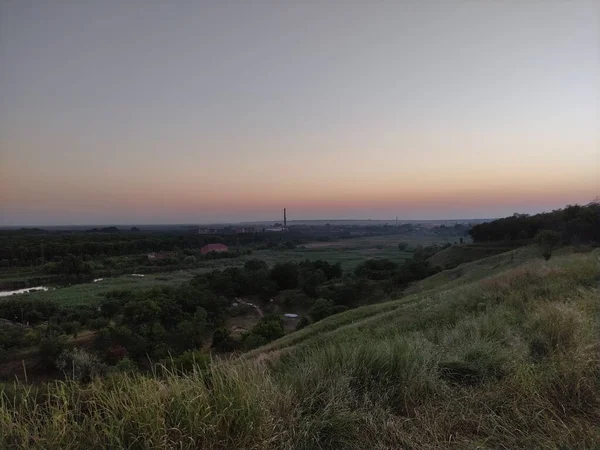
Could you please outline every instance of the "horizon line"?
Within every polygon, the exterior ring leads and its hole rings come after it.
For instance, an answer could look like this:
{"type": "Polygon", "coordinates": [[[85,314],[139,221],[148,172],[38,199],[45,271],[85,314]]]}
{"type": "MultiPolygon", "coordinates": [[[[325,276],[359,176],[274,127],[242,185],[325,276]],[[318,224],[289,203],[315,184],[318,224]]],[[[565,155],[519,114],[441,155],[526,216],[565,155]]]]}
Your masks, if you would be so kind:
{"type": "MultiPolygon", "coordinates": [[[[10,228],[14,229],[23,228],[38,228],[42,229],[45,227],[49,228],[58,227],[115,227],[124,226],[133,227],[156,226],[198,226],[223,225],[245,225],[269,223],[282,223],[282,219],[266,219],[262,220],[209,222],[201,222],[139,223],[90,223],[78,224],[74,223],[56,224],[30,224],[0,225],[0,229],[5,229],[10,228]]],[[[398,224],[411,223],[444,222],[495,220],[500,217],[471,217],[469,218],[457,218],[453,219],[447,218],[425,219],[398,219],[398,224]]],[[[296,222],[391,222],[395,223],[396,219],[377,219],[345,218],[343,219],[295,219],[287,220],[288,224],[296,222]]]]}

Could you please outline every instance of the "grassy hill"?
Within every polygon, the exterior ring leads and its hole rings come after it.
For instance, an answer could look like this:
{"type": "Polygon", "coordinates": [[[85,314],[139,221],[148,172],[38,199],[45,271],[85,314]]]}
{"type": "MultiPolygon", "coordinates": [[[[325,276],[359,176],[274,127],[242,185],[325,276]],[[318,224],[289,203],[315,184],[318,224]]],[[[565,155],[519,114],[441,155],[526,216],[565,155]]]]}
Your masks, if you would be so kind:
{"type": "Polygon", "coordinates": [[[538,258],[536,248],[526,247],[465,264],[423,280],[399,300],[363,307],[330,317],[234,360],[215,362],[190,374],[117,375],[85,385],[59,382],[44,388],[5,386],[0,402],[0,438],[5,448],[70,449],[88,448],[173,449],[373,449],[507,448],[594,449],[600,440],[600,250],[580,255],[567,248],[548,261],[538,258]]]}
{"type": "Polygon", "coordinates": [[[504,253],[526,245],[532,242],[526,241],[490,242],[457,244],[447,248],[431,256],[428,260],[432,265],[445,269],[453,268],[461,264],[471,262],[491,256],[504,253]]]}

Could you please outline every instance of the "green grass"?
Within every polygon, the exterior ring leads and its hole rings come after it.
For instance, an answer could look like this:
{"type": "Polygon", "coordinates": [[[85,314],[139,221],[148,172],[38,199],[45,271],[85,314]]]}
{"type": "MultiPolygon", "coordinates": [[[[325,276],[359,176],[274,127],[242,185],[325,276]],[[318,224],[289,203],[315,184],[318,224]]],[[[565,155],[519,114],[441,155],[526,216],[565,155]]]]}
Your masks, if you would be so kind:
{"type": "Polygon", "coordinates": [[[102,300],[105,293],[114,290],[141,290],[148,289],[159,286],[178,286],[188,281],[196,274],[210,269],[199,269],[196,271],[191,271],[171,272],[145,275],[144,277],[135,277],[128,275],[124,275],[112,278],[108,278],[96,283],[84,283],[53,289],[43,292],[35,292],[18,297],[28,296],[32,298],[57,302],[65,306],[73,306],[85,304],[95,304],[102,300]]]}
{"type": "Polygon", "coordinates": [[[214,361],[209,369],[189,374],[117,375],[85,385],[59,381],[46,386],[7,385],[0,397],[0,438],[4,448],[85,449],[413,449],[597,449],[600,437],[600,252],[558,255],[547,262],[533,257],[533,249],[520,249],[516,255],[498,255],[466,266],[458,278],[433,277],[411,294],[396,301],[364,307],[333,316],[242,357],[226,361],[214,361]]]}
{"type": "Polygon", "coordinates": [[[474,261],[513,250],[523,245],[523,241],[509,241],[511,242],[469,243],[454,245],[439,252],[430,257],[428,260],[433,266],[437,266],[444,269],[456,267],[460,264],[466,263],[474,261]]]}

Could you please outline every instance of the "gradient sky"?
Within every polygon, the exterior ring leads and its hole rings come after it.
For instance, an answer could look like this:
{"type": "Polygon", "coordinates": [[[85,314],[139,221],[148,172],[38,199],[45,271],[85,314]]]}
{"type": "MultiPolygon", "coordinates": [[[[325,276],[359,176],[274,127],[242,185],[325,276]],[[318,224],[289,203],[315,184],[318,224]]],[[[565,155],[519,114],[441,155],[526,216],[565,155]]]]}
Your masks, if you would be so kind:
{"type": "Polygon", "coordinates": [[[486,217],[554,209],[569,203],[587,203],[600,193],[600,4],[597,0],[431,1],[304,1],[0,0],[0,225],[140,223],[191,223],[276,219],[285,205],[290,219],[337,218],[408,219],[486,217]]]}

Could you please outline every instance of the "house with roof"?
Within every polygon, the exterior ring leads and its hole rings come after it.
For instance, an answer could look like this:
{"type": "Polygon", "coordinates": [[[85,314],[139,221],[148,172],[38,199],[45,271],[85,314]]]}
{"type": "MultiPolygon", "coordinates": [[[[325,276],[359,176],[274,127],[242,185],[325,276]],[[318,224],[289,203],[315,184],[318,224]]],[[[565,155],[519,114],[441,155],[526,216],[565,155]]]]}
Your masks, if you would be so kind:
{"type": "Polygon", "coordinates": [[[212,244],[208,244],[204,246],[200,249],[201,255],[205,255],[211,252],[228,252],[228,248],[225,244],[219,243],[214,243],[212,244]]]}

